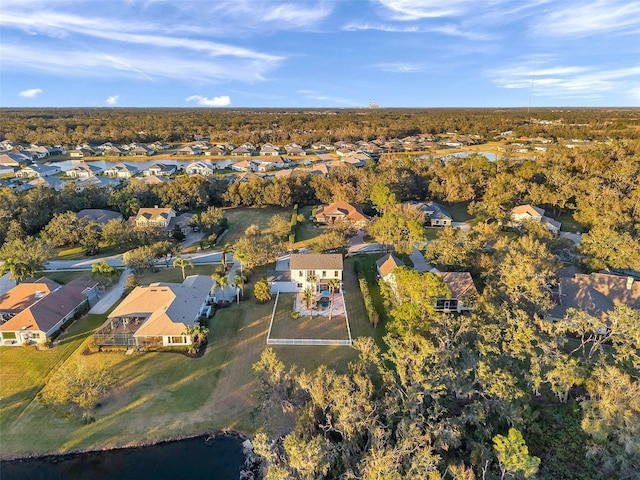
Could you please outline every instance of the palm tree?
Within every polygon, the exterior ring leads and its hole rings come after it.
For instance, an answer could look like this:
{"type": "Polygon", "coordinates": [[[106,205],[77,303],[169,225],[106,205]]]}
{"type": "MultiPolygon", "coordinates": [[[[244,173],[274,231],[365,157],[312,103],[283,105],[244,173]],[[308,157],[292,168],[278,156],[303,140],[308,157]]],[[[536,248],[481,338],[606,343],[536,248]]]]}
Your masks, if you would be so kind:
{"type": "Polygon", "coordinates": [[[224,288],[228,285],[229,281],[227,276],[223,275],[221,275],[218,273],[214,273],[211,278],[215,281],[218,287],[221,291],[222,296],[222,300],[224,300],[224,288]]]}
{"type": "Polygon", "coordinates": [[[313,284],[313,291],[315,294],[316,290],[316,284],[318,279],[316,275],[312,274],[312,275],[307,276],[306,280],[308,284],[313,284]]]}
{"type": "Polygon", "coordinates": [[[329,280],[328,280],[327,284],[329,289],[331,293],[330,304],[330,311],[329,320],[331,320],[332,316],[332,311],[335,292],[340,286],[340,282],[338,278],[333,278],[329,280]]]}
{"type": "Polygon", "coordinates": [[[303,292],[302,294],[302,298],[304,299],[306,306],[310,313],[310,318],[312,318],[311,302],[315,297],[315,292],[311,287],[307,287],[303,292]]]}
{"type": "Polygon", "coordinates": [[[0,276],[4,275],[8,271],[10,280],[16,280],[16,283],[19,283],[34,273],[28,264],[11,258],[8,258],[0,268],[0,276]]]}
{"type": "Polygon", "coordinates": [[[238,275],[234,276],[234,281],[237,286],[241,288],[242,298],[244,295],[244,286],[246,285],[247,281],[247,277],[243,275],[238,275]]]}
{"type": "Polygon", "coordinates": [[[178,256],[173,262],[173,267],[180,267],[182,271],[183,281],[184,281],[186,277],[185,274],[185,268],[188,266],[192,268],[194,267],[193,263],[188,259],[178,256]]]}
{"type": "Polygon", "coordinates": [[[238,260],[240,264],[241,275],[243,275],[243,264],[246,259],[247,258],[246,253],[238,251],[234,251],[234,258],[238,260]]]}
{"type": "Polygon", "coordinates": [[[231,244],[227,243],[228,244],[225,244],[223,248],[221,260],[223,269],[223,272],[226,272],[227,268],[227,255],[233,251],[233,248],[231,244]]]}
{"type": "Polygon", "coordinates": [[[92,264],[91,271],[92,272],[91,277],[93,278],[97,275],[101,275],[107,279],[109,285],[111,285],[113,277],[117,275],[118,271],[116,267],[111,266],[105,261],[92,264]]]}

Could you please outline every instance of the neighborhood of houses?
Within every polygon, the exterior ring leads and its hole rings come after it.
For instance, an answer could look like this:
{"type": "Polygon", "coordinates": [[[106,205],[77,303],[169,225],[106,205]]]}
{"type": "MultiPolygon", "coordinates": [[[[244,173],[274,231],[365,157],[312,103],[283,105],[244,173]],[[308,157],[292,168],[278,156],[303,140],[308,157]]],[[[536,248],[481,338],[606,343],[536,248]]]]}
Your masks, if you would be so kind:
{"type": "MultiPolygon", "coordinates": [[[[253,178],[271,178],[291,175],[294,169],[314,175],[327,175],[330,169],[346,164],[359,168],[384,153],[403,152],[428,152],[434,149],[461,148],[482,144],[479,136],[448,132],[440,136],[425,134],[392,139],[351,142],[317,142],[304,147],[294,143],[281,146],[266,143],[260,146],[247,142],[240,145],[210,142],[206,137],[185,145],[170,145],[164,142],[119,144],[108,142],[98,145],[85,143],[69,147],[60,145],[24,144],[7,140],[0,141],[0,184],[19,190],[41,187],[48,187],[60,190],[71,182],[79,192],[90,186],[103,187],[123,182],[135,177],[147,183],[162,183],[181,170],[187,175],[211,176],[223,170],[229,181],[248,181],[253,178]],[[144,168],[138,168],[136,164],[150,159],[160,156],[158,161],[144,168]],[[126,158],[132,158],[132,163],[127,163],[126,158]]],[[[518,152],[536,153],[553,142],[543,138],[517,139],[522,147],[518,152]]],[[[516,142],[504,132],[501,139],[516,142]]]]}
{"type": "MultiPolygon", "coordinates": [[[[188,346],[196,339],[189,329],[212,314],[216,301],[216,283],[208,276],[194,275],[186,277],[182,283],[153,283],[148,286],[138,286],[110,313],[106,321],[93,335],[94,344],[100,346],[124,346],[129,348],[188,346]]],[[[98,300],[98,283],[91,280],[79,279],[62,286],[47,277],[26,280],[0,296],[0,346],[16,346],[49,342],[71,321],[89,310],[98,300]]],[[[568,308],[580,309],[591,316],[606,320],[609,311],[618,303],[640,309],[640,281],[632,277],[603,273],[583,274],[569,268],[558,273],[557,288],[554,292],[555,306],[547,313],[550,320],[562,320],[568,308]]],[[[329,295],[339,294],[344,307],[344,258],[342,253],[292,253],[281,258],[266,276],[272,294],[291,293],[297,295],[296,305],[302,310],[304,306],[302,298],[306,291],[311,291],[313,305],[326,302],[329,295]]],[[[450,314],[463,314],[474,309],[478,293],[472,274],[466,271],[442,272],[428,264],[417,247],[410,257],[415,270],[435,274],[448,288],[449,294],[434,299],[434,311],[450,314]]],[[[190,231],[191,213],[177,214],[172,208],[142,208],[129,219],[132,228],[159,227],[169,236],[176,226],[186,234],[190,231]]],[[[316,208],[314,221],[320,226],[338,222],[348,222],[358,229],[364,229],[371,220],[358,206],[340,201],[316,208]]],[[[554,234],[559,234],[560,223],[544,215],[544,210],[533,205],[521,205],[512,209],[510,226],[516,226],[525,221],[541,222],[554,234]]],[[[409,268],[396,254],[377,252],[376,272],[380,282],[385,282],[394,290],[396,284],[395,275],[398,268],[409,268]]],[[[411,202],[413,206],[425,213],[425,226],[438,227],[451,226],[453,218],[444,206],[433,202],[411,202]]],[[[89,218],[102,223],[121,216],[117,212],[87,209],[76,213],[80,217],[89,218]]]]}

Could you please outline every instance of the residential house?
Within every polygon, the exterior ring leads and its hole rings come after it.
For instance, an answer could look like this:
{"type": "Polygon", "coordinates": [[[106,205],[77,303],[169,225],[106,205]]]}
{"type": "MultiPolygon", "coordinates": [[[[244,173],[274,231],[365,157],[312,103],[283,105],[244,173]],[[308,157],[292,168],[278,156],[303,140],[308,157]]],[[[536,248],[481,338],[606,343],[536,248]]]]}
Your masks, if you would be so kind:
{"type": "Polygon", "coordinates": [[[183,283],[154,283],[144,287],[138,286],[113,310],[103,325],[96,330],[93,337],[94,344],[101,346],[114,345],[135,347],[158,346],[185,346],[193,343],[194,338],[186,332],[188,328],[198,324],[199,319],[210,316],[213,298],[211,294],[213,283],[211,277],[203,275],[187,276],[183,283]]]}
{"type": "Polygon", "coordinates": [[[310,287],[316,292],[329,292],[328,281],[332,279],[336,279],[342,282],[343,278],[343,258],[342,254],[292,254],[289,261],[290,277],[292,282],[295,283],[298,291],[303,291],[310,287]]]}
{"type": "Polygon", "coordinates": [[[455,312],[460,313],[464,311],[469,311],[473,309],[478,296],[478,293],[470,273],[468,272],[438,272],[434,274],[445,282],[452,294],[448,297],[437,298],[435,307],[436,311],[448,313],[455,312]]]}
{"type": "Polygon", "coordinates": [[[243,146],[241,146],[232,150],[230,153],[231,156],[252,156],[253,154],[253,150],[250,150],[243,146]]]}
{"type": "Polygon", "coordinates": [[[130,148],[128,154],[131,156],[150,156],[155,154],[155,150],[153,148],[145,146],[146,145],[137,145],[132,148],[130,148]]]}
{"type": "Polygon", "coordinates": [[[204,151],[204,155],[207,156],[222,156],[227,155],[227,151],[224,147],[220,146],[214,146],[204,151]]]}
{"type": "Polygon", "coordinates": [[[30,155],[34,158],[41,159],[48,157],[50,153],[49,149],[43,145],[32,145],[22,151],[30,155]]]}
{"type": "Polygon", "coordinates": [[[102,171],[99,167],[85,163],[81,163],[65,172],[66,176],[73,178],[88,178],[94,176],[102,171]]]}
{"type": "Polygon", "coordinates": [[[245,160],[243,161],[234,163],[229,166],[229,168],[236,171],[247,172],[252,170],[252,164],[249,160],[245,160]]]}
{"type": "Polygon", "coordinates": [[[185,146],[176,150],[175,154],[178,155],[199,155],[202,153],[202,149],[200,147],[194,146],[185,146]]]}
{"type": "Polygon", "coordinates": [[[363,167],[367,164],[368,161],[372,160],[372,157],[364,152],[360,151],[352,152],[341,157],[342,162],[347,163],[354,167],[358,168],[363,167]]]}
{"type": "Polygon", "coordinates": [[[102,172],[106,176],[120,178],[131,178],[138,173],[138,169],[132,166],[128,165],[124,163],[118,163],[106,169],[102,172]]]}
{"type": "Polygon", "coordinates": [[[263,156],[279,156],[280,154],[280,150],[276,147],[273,145],[269,143],[267,143],[262,146],[260,150],[260,155],[263,156]]]}
{"type": "Polygon", "coordinates": [[[81,192],[85,189],[89,187],[105,188],[111,185],[112,182],[108,179],[103,177],[95,176],[89,176],[91,177],[82,178],[78,179],[75,184],[75,188],[76,192],[81,192]]]}
{"type": "Polygon", "coordinates": [[[172,164],[157,163],[143,170],[143,175],[146,176],[154,175],[159,176],[163,176],[168,177],[177,172],[177,166],[172,164]]]}
{"type": "Polygon", "coordinates": [[[514,207],[511,212],[511,225],[516,226],[520,225],[525,221],[532,221],[544,224],[553,234],[559,234],[561,226],[561,223],[551,218],[544,215],[545,210],[528,204],[514,207]]]}
{"type": "Polygon", "coordinates": [[[78,158],[89,157],[93,156],[102,155],[103,151],[99,150],[96,151],[90,148],[86,147],[82,147],[69,152],[69,156],[72,158],[78,158]]]}
{"type": "MultiPolygon", "coordinates": [[[[0,166],[11,167],[16,169],[20,167],[20,163],[26,163],[26,160],[23,160],[14,154],[10,154],[4,153],[6,154],[0,154],[0,166]]],[[[32,160],[28,158],[29,162],[32,160]]]]}
{"type": "Polygon", "coordinates": [[[60,287],[58,283],[45,277],[36,280],[32,278],[28,279],[22,283],[18,284],[0,296],[0,323],[5,322],[14,316],[35,303],[37,301],[50,293],[60,287]]]}
{"type": "Polygon", "coordinates": [[[452,217],[445,207],[437,203],[429,201],[427,202],[418,202],[412,201],[407,203],[413,206],[423,213],[425,216],[425,220],[432,226],[451,226],[453,219],[452,217]]]}
{"type": "Polygon", "coordinates": [[[379,275],[381,279],[388,283],[393,287],[395,287],[395,278],[393,272],[395,268],[404,266],[404,262],[390,253],[379,259],[376,263],[376,268],[379,275]]]}
{"type": "Polygon", "coordinates": [[[0,165],[0,177],[4,176],[6,176],[4,175],[13,177],[15,173],[15,169],[13,167],[9,167],[0,165]]]}
{"type": "Polygon", "coordinates": [[[46,177],[37,177],[29,181],[27,184],[23,185],[21,190],[28,190],[34,188],[51,188],[57,191],[62,190],[69,182],[63,181],[56,177],[52,176],[46,177]]]}
{"type": "Polygon", "coordinates": [[[360,228],[364,227],[369,222],[370,217],[366,215],[357,207],[347,202],[339,201],[327,205],[323,205],[318,208],[316,212],[316,220],[318,223],[331,224],[338,222],[348,222],[360,228]]]}
{"type": "MultiPolygon", "coordinates": [[[[61,328],[64,323],[72,319],[77,312],[81,312],[93,305],[97,300],[97,282],[83,279],[76,279],[65,285],[56,287],[45,294],[45,288],[54,287],[52,283],[33,293],[34,302],[17,313],[0,325],[0,345],[17,346],[27,343],[44,343],[61,328]]],[[[28,302],[30,297],[25,297],[24,301],[28,302]]]]}
{"type": "Polygon", "coordinates": [[[108,222],[115,219],[123,219],[122,213],[104,209],[84,209],[76,213],[76,216],[80,219],[86,219],[94,222],[100,225],[106,224],[108,222]]]}
{"type": "Polygon", "coordinates": [[[57,166],[53,165],[36,164],[32,164],[16,172],[16,177],[21,178],[29,178],[46,177],[55,175],[61,172],[61,168],[57,166]]]}
{"type": "Polygon", "coordinates": [[[103,151],[103,155],[108,156],[118,156],[127,155],[127,150],[117,145],[113,144],[109,142],[109,143],[101,145],[99,148],[103,151]]]}
{"type": "Polygon", "coordinates": [[[306,156],[306,151],[300,146],[296,144],[285,145],[285,150],[287,155],[292,156],[306,156]]]}
{"type": "Polygon", "coordinates": [[[624,276],[605,273],[596,273],[586,274],[576,273],[571,276],[559,278],[558,290],[556,298],[558,304],[547,313],[552,320],[560,320],[564,318],[568,308],[572,308],[586,312],[591,317],[607,322],[609,312],[618,304],[626,305],[636,309],[640,309],[640,281],[630,276],[624,276]]]}
{"type": "Polygon", "coordinates": [[[153,208],[140,208],[132,221],[133,225],[137,228],[159,228],[165,231],[169,237],[177,225],[185,236],[191,231],[191,220],[194,216],[189,213],[184,213],[179,215],[171,208],[161,208],[155,207],[153,208]]]}
{"type": "Polygon", "coordinates": [[[280,156],[275,157],[267,159],[256,159],[251,161],[251,170],[261,172],[265,172],[271,170],[275,168],[284,168],[290,164],[288,160],[280,156]]]}
{"type": "Polygon", "coordinates": [[[150,175],[142,177],[136,178],[136,180],[146,185],[156,185],[166,183],[170,180],[169,179],[168,177],[159,177],[155,175],[150,175]]]}
{"type": "Polygon", "coordinates": [[[201,161],[197,161],[189,164],[185,169],[186,175],[196,175],[209,176],[213,175],[214,171],[214,166],[209,162],[201,161]]]}

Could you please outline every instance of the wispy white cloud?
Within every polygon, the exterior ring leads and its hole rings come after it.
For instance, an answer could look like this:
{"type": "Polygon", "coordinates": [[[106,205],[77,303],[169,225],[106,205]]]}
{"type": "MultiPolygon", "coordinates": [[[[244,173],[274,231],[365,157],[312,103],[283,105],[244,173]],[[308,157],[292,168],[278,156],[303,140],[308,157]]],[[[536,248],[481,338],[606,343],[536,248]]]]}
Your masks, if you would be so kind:
{"type": "Polygon", "coordinates": [[[349,99],[328,95],[322,93],[314,90],[301,89],[296,92],[303,95],[307,99],[322,102],[325,107],[329,104],[335,104],[349,106],[358,106],[359,104],[349,99]]]}
{"type": "Polygon", "coordinates": [[[186,102],[191,102],[195,101],[200,105],[207,106],[211,106],[218,107],[227,106],[231,104],[231,98],[228,96],[221,96],[210,98],[205,96],[197,95],[193,95],[185,99],[186,102]]]}
{"type": "Polygon", "coordinates": [[[209,5],[210,11],[229,20],[234,20],[236,24],[239,19],[245,29],[261,29],[268,28],[272,30],[288,30],[292,29],[309,30],[313,28],[331,14],[334,8],[334,2],[321,1],[317,2],[281,2],[273,0],[218,0],[209,5]]]}
{"type": "Polygon", "coordinates": [[[465,27],[451,23],[442,25],[430,26],[424,26],[370,22],[365,22],[358,20],[347,23],[340,28],[344,31],[364,31],[369,30],[396,33],[414,33],[418,34],[433,33],[443,34],[449,36],[466,38],[472,40],[488,40],[497,38],[497,34],[484,32],[468,29],[465,27]]]}
{"type": "Polygon", "coordinates": [[[146,52],[112,48],[102,51],[88,51],[59,48],[53,49],[35,48],[7,43],[3,47],[3,64],[26,70],[66,76],[76,76],[81,74],[87,77],[121,77],[141,79],[153,81],[157,77],[183,80],[218,81],[234,80],[248,82],[264,80],[264,74],[276,66],[278,62],[267,62],[229,58],[224,61],[212,61],[208,58],[199,56],[193,57],[170,52],[160,51],[150,55],[146,52]]]}
{"type": "Polygon", "coordinates": [[[636,34],[640,32],[640,2],[624,0],[605,0],[587,1],[582,0],[569,3],[563,3],[561,7],[550,11],[547,15],[541,17],[539,21],[534,25],[533,31],[540,35],[565,36],[585,36],[607,32],[630,33],[636,34]]]}
{"type": "Polygon", "coordinates": [[[510,89],[524,89],[529,90],[531,94],[536,96],[557,97],[599,98],[608,92],[617,91],[631,91],[640,83],[640,64],[632,67],[603,69],[594,66],[558,65],[549,65],[551,58],[547,57],[541,62],[539,58],[534,62],[530,59],[518,64],[509,65],[503,68],[487,71],[486,75],[499,87],[510,89]]]}
{"type": "Polygon", "coordinates": [[[464,14],[479,3],[474,0],[450,0],[446,1],[436,0],[378,0],[381,5],[390,10],[393,19],[402,21],[457,16],[464,14]]]}
{"type": "Polygon", "coordinates": [[[372,65],[371,64],[371,68],[387,72],[398,73],[417,73],[423,71],[425,67],[424,65],[410,63],[396,62],[391,62],[389,63],[380,63],[372,65]]]}
{"type": "Polygon", "coordinates": [[[35,88],[33,89],[29,89],[21,91],[18,95],[22,97],[30,98],[34,98],[38,96],[39,94],[43,93],[43,90],[39,88],[35,88]]]}
{"type": "Polygon", "coordinates": [[[106,104],[111,105],[115,105],[118,103],[120,95],[111,95],[113,96],[109,96],[105,101],[106,104]]]}

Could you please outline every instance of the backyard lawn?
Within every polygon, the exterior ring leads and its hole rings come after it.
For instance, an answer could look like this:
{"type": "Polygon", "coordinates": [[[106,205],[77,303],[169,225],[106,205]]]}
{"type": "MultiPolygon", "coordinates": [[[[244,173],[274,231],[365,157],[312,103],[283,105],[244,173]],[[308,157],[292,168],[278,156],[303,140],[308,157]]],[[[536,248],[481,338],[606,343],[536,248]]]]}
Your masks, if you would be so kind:
{"type": "Polygon", "coordinates": [[[293,306],[295,295],[294,293],[280,293],[270,336],[272,339],[312,339],[335,340],[348,340],[348,332],[346,324],[346,319],[344,315],[334,315],[331,320],[326,316],[316,316],[302,315],[297,319],[292,318],[293,306]]]}
{"type": "MultiPolygon", "coordinates": [[[[105,315],[88,316],[75,323],[60,340],[60,345],[45,351],[37,351],[33,348],[0,347],[0,373],[3,380],[0,386],[0,427],[2,431],[2,456],[64,452],[76,449],[124,446],[223,429],[234,429],[250,433],[256,430],[252,415],[256,402],[253,393],[258,386],[251,368],[266,347],[266,337],[274,301],[260,305],[251,297],[251,285],[244,290],[248,299],[218,311],[210,320],[209,345],[201,358],[188,358],[180,352],[160,352],[125,354],[104,352],[83,356],[93,330],[104,322],[105,315]],[[65,363],[77,359],[90,363],[106,364],[118,379],[115,387],[96,410],[94,423],[83,425],[78,418],[70,419],[58,418],[34,399],[47,377],[65,363]]],[[[285,364],[311,370],[323,364],[342,372],[346,371],[347,362],[357,358],[357,352],[349,347],[321,346],[278,346],[273,348],[285,364]]],[[[345,262],[345,295],[353,338],[364,335],[382,335],[382,326],[375,331],[368,321],[353,269],[353,259],[345,262]]],[[[254,271],[253,282],[266,273],[265,267],[254,271]]],[[[155,274],[148,273],[143,279],[159,281],[155,274]]],[[[181,278],[180,269],[167,269],[164,273],[174,271],[181,278]]]]}

